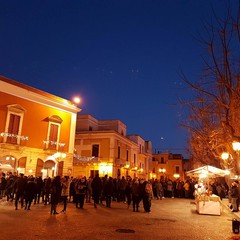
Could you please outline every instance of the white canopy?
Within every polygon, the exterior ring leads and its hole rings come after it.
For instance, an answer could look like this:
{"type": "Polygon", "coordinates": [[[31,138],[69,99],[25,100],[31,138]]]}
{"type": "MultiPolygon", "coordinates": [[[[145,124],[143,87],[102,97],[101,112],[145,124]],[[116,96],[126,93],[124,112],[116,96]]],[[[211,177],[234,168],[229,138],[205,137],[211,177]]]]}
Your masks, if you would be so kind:
{"type": "Polygon", "coordinates": [[[227,175],[229,175],[229,170],[225,170],[217,168],[212,166],[206,165],[207,166],[200,167],[196,169],[186,172],[187,176],[196,177],[223,177],[227,175]]]}
{"type": "Polygon", "coordinates": [[[0,170],[4,170],[2,171],[7,170],[13,170],[13,167],[9,164],[1,164],[0,162],[0,170]]]}

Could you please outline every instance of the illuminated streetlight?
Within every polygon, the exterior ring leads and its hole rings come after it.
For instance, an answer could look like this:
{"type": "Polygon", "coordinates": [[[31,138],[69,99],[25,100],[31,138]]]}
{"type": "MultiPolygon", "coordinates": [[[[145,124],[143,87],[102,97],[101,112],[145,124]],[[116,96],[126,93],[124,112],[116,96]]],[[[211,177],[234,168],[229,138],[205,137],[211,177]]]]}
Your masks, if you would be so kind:
{"type": "Polygon", "coordinates": [[[175,178],[179,178],[181,176],[178,174],[174,174],[173,177],[175,178]]]}
{"type": "Polygon", "coordinates": [[[224,151],[221,155],[221,157],[223,160],[227,160],[229,157],[229,153],[225,152],[224,151]]]}
{"type": "Polygon", "coordinates": [[[233,141],[235,142],[232,143],[233,149],[235,151],[240,151],[240,142],[233,141]]]}
{"type": "Polygon", "coordinates": [[[81,98],[77,96],[76,95],[73,99],[73,101],[75,104],[79,104],[81,102],[81,98]]]}
{"type": "Polygon", "coordinates": [[[166,169],[165,168],[161,168],[160,167],[159,172],[164,173],[166,172],[166,169]]]}

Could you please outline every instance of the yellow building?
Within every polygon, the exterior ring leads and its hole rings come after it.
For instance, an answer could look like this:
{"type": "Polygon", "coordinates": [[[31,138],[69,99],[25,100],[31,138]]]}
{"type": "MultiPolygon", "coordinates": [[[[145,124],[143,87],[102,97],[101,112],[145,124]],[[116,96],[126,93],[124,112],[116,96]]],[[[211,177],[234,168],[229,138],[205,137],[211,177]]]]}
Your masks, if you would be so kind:
{"type": "Polygon", "coordinates": [[[74,176],[80,176],[93,177],[97,172],[101,176],[107,175],[115,178],[120,176],[143,177],[147,178],[148,174],[148,168],[147,160],[140,155],[140,153],[138,142],[129,136],[126,135],[126,125],[119,120],[98,120],[89,115],[78,114],[75,143],[75,155],[73,172],[74,176]]]}
{"type": "Polygon", "coordinates": [[[0,167],[0,171],[9,171],[21,173],[28,175],[50,177],[58,175],[70,175],[72,171],[72,167],[74,148],[76,121],[77,112],[81,111],[73,103],[67,100],[7,78],[0,75],[0,167]]]}
{"type": "Polygon", "coordinates": [[[184,180],[183,161],[183,157],[181,154],[163,153],[159,153],[157,154],[153,154],[152,169],[153,177],[160,179],[161,178],[168,178],[172,180],[178,179],[184,180]]]}

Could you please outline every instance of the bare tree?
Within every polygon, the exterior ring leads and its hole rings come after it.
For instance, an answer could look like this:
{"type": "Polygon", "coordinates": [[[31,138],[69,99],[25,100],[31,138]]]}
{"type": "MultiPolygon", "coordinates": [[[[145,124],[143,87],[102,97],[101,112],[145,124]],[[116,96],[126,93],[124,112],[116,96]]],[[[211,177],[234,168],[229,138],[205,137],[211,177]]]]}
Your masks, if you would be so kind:
{"type": "Polygon", "coordinates": [[[205,24],[204,29],[206,34],[205,37],[200,37],[201,42],[207,51],[207,55],[203,58],[204,66],[202,77],[194,83],[188,80],[186,76],[182,74],[183,79],[194,92],[193,99],[190,101],[181,102],[189,107],[190,112],[189,117],[184,126],[189,130],[190,136],[189,143],[191,155],[194,162],[200,162],[206,164],[220,165],[229,168],[233,167],[239,173],[240,154],[232,149],[232,142],[236,141],[240,142],[240,15],[239,6],[235,17],[230,4],[226,11],[226,15],[223,19],[218,17],[213,13],[213,19],[210,24],[205,24]],[[221,153],[227,151],[231,157],[226,164],[221,158],[221,153]]]}

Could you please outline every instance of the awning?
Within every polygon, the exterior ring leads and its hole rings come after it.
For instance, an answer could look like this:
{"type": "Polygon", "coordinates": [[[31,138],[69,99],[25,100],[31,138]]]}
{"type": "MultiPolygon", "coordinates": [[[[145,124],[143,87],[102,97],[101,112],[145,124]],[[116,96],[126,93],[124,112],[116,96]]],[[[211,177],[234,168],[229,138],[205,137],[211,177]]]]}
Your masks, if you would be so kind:
{"type": "Polygon", "coordinates": [[[0,162],[0,170],[13,170],[14,168],[9,164],[1,164],[0,162]]]}
{"type": "Polygon", "coordinates": [[[221,169],[208,165],[202,167],[200,167],[196,169],[186,172],[186,175],[192,177],[223,177],[230,174],[229,170],[225,170],[221,169]]]}

